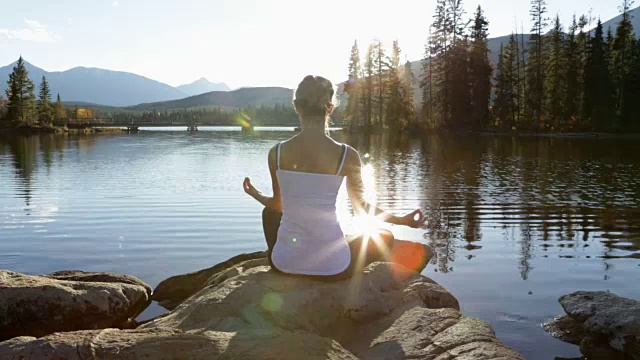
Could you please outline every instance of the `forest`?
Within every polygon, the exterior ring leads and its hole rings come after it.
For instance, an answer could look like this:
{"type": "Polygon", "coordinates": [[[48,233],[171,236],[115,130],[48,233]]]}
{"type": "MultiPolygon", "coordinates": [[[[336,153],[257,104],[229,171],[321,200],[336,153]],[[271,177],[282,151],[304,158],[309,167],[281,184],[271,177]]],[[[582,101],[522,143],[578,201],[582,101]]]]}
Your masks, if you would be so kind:
{"type": "Polygon", "coordinates": [[[345,109],[345,121],[352,130],[409,129],[444,130],[556,132],[640,132],[640,42],[635,35],[629,12],[632,1],[624,0],[620,6],[622,17],[614,33],[589,15],[575,16],[566,30],[557,15],[550,21],[545,0],[532,0],[530,14],[532,25],[530,34],[512,32],[507,46],[501,46],[498,64],[490,63],[488,46],[489,22],[479,5],[471,19],[465,18],[462,0],[437,0],[432,26],[428,30],[421,78],[415,79],[409,64],[399,65],[400,49],[396,40],[389,56],[379,40],[374,40],[367,48],[365,56],[361,58],[357,42],[352,46],[345,92],[348,100],[345,109]],[[413,81],[419,82],[421,104],[414,104],[413,81]]]}

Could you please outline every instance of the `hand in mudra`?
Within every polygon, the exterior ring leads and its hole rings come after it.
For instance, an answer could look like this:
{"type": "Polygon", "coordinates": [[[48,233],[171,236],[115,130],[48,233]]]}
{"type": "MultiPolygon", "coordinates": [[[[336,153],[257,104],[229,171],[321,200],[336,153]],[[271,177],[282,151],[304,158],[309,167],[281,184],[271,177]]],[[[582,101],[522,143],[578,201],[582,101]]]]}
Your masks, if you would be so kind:
{"type": "Polygon", "coordinates": [[[400,218],[400,222],[402,226],[403,225],[413,228],[418,228],[423,227],[427,219],[420,209],[417,209],[412,212],[400,218]]]}
{"type": "Polygon", "coordinates": [[[251,181],[248,177],[244,179],[243,186],[244,191],[249,195],[255,198],[257,196],[258,192],[258,191],[253,185],[251,182],[251,181]]]}

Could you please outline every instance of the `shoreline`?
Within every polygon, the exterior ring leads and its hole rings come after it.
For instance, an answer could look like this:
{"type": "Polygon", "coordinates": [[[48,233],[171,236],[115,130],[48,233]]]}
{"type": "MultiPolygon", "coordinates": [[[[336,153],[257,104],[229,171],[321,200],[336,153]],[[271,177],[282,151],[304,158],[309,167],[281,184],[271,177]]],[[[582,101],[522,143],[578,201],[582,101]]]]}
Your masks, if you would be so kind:
{"type": "Polygon", "coordinates": [[[361,129],[352,130],[345,127],[342,129],[349,134],[358,135],[373,135],[389,133],[410,135],[414,137],[438,135],[445,136],[481,136],[526,137],[544,137],[597,139],[601,138],[636,139],[640,139],[640,132],[630,133],[614,133],[587,131],[583,132],[547,132],[525,131],[514,131],[502,130],[498,131],[488,130],[431,130],[418,128],[410,129],[392,129],[374,130],[368,131],[361,129]]]}
{"type": "MultiPolygon", "coordinates": [[[[347,126],[333,129],[333,131],[338,130],[354,135],[402,134],[414,137],[432,136],[436,135],[443,136],[491,136],[529,138],[563,138],[586,139],[640,139],[640,132],[634,133],[614,133],[587,131],[583,132],[547,132],[525,131],[493,130],[432,130],[416,128],[412,129],[391,129],[373,130],[367,131],[363,129],[349,129],[347,126]]],[[[49,127],[34,126],[30,127],[8,128],[0,129],[0,135],[16,135],[27,136],[45,134],[69,134],[73,135],[105,133],[130,133],[131,131],[118,127],[59,127],[53,126],[49,127]]],[[[293,127],[294,131],[299,131],[299,127],[293,127]]],[[[135,132],[147,131],[145,130],[139,130],[135,132]]],[[[256,133],[260,130],[254,130],[256,133]]]]}
{"type": "Polygon", "coordinates": [[[57,126],[45,127],[36,126],[34,127],[25,127],[0,129],[0,136],[5,135],[16,135],[25,136],[49,134],[69,134],[74,135],[100,133],[123,133],[127,132],[125,129],[117,128],[87,127],[81,128],[55,127],[57,126]]]}

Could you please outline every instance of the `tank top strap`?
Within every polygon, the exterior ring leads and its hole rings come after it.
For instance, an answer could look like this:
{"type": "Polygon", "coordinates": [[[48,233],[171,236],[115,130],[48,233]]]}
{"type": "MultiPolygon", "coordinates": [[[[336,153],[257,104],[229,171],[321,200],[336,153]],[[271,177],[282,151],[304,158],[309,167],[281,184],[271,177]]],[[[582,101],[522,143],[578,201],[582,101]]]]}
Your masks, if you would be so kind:
{"type": "Polygon", "coordinates": [[[278,143],[277,146],[277,169],[280,169],[280,161],[281,147],[281,143],[278,143]]]}
{"type": "Polygon", "coordinates": [[[343,144],[342,147],[343,147],[343,151],[340,165],[336,174],[336,175],[340,175],[341,171],[342,172],[348,149],[346,145],[343,144]]]}

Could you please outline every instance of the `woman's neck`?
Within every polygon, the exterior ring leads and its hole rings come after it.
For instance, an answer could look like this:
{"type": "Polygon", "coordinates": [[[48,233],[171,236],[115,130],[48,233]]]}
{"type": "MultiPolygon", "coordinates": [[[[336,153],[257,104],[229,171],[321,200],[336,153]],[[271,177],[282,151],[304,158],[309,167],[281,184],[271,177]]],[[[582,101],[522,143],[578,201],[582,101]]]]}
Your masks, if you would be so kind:
{"type": "Polygon", "coordinates": [[[322,117],[307,119],[301,121],[301,133],[312,135],[326,135],[326,118],[322,117]]]}

